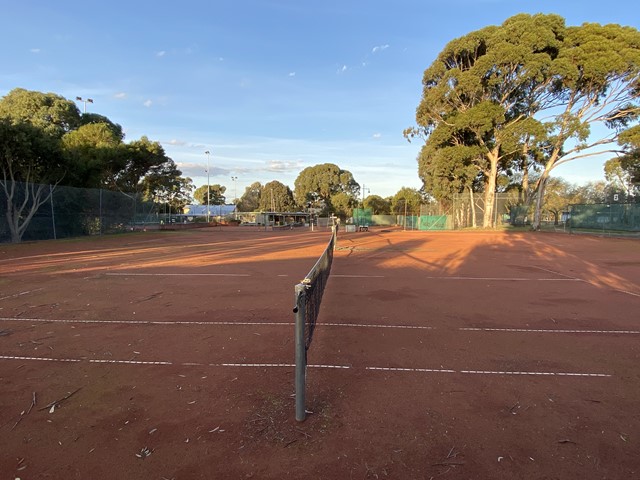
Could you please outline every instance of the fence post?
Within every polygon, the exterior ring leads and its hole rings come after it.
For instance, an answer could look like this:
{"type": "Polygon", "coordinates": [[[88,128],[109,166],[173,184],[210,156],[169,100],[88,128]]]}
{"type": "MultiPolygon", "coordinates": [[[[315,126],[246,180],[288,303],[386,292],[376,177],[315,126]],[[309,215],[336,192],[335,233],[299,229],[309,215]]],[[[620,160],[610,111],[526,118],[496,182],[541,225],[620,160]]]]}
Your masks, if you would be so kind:
{"type": "Polygon", "coordinates": [[[50,189],[50,200],[51,208],[52,220],[53,234],[54,240],[57,239],[56,227],[55,222],[55,216],[53,200],[53,189],[52,185],[49,185],[50,189]]]}
{"type": "Polygon", "coordinates": [[[103,229],[102,207],[102,193],[103,191],[101,187],[99,190],[99,235],[102,235],[103,229]]]}
{"type": "Polygon", "coordinates": [[[295,305],[294,309],[295,317],[295,388],[296,410],[295,416],[297,421],[304,421],[306,417],[305,402],[306,362],[305,330],[306,316],[306,286],[298,283],[295,287],[295,305]]]}

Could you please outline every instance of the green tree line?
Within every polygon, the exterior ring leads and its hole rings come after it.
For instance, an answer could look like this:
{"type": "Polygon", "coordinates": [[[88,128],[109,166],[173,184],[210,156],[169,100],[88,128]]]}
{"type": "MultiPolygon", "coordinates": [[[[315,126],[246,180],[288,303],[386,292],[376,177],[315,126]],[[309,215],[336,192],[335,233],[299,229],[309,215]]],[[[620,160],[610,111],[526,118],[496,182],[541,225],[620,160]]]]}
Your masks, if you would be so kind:
{"type": "Polygon", "coordinates": [[[61,185],[83,188],[105,188],[162,202],[177,210],[190,201],[190,193],[193,187],[191,179],[183,177],[173,160],[167,156],[160,144],[145,137],[126,143],[122,127],[103,116],[92,113],[81,113],[75,103],[57,94],[32,91],[16,88],[0,99],[0,193],[6,206],[6,218],[12,242],[20,242],[31,220],[40,207],[49,200],[55,186],[61,185]]]}

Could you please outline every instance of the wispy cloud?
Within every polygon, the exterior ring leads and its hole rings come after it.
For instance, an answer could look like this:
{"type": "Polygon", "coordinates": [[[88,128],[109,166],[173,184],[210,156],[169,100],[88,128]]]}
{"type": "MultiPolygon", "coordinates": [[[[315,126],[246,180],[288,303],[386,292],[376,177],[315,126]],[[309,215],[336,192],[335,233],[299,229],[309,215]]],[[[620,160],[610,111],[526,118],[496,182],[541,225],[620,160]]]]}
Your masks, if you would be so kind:
{"type": "Polygon", "coordinates": [[[345,73],[348,69],[348,66],[346,65],[342,65],[337,71],[338,75],[339,74],[345,73]]]}
{"type": "Polygon", "coordinates": [[[377,139],[381,138],[382,136],[382,134],[377,132],[373,134],[372,138],[377,139]]]}
{"type": "Polygon", "coordinates": [[[296,171],[300,170],[301,162],[297,161],[292,161],[270,160],[267,165],[266,170],[270,172],[285,172],[296,171]]]}
{"type": "Polygon", "coordinates": [[[378,53],[387,49],[391,46],[387,44],[383,44],[385,45],[375,46],[373,47],[371,53],[374,54],[378,53]]]}
{"type": "Polygon", "coordinates": [[[296,76],[296,72],[291,72],[287,75],[290,77],[294,77],[296,76]]]}
{"type": "Polygon", "coordinates": [[[114,93],[114,98],[117,99],[125,99],[127,96],[128,95],[124,92],[119,92],[115,94],[114,93]]]}
{"type": "Polygon", "coordinates": [[[152,100],[149,99],[147,100],[143,103],[144,106],[148,108],[152,106],[153,103],[152,100]]]}
{"type": "Polygon", "coordinates": [[[165,56],[167,52],[163,50],[164,51],[159,51],[156,53],[156,57],[161,57],[165,56]]]}
{"type": "Polygon", "coordinates": [[[39,48],[34,48],[30,49],[30,52],[34,54],[37,54],[41,52],[41,49],[39,48]]]}
{"type": "Polygon", "coordinates": [[[168,141],[162,141],[161,143],[163,144],[175,146],[186,146],[187,144],[187,142],[180,140],[174,139],[172,139],[168,141]]]}

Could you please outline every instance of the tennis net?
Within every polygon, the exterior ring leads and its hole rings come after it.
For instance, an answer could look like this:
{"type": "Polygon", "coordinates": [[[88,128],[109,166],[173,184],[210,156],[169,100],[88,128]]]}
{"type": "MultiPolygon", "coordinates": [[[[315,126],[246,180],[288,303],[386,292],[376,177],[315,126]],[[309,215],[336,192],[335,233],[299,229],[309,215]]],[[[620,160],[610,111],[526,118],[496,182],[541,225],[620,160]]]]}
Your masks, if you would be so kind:
{"type": "Polygon", "coordinates": [[[313,267],[301,282],[295,286],[295,305],[293,310],[295,314],[295,363],[296,419],[301,422],[306,418],[305,401],[306,368],[307,362],[307,352],[310,346],[318,317],[322,298],[329,277],[333,259],[333,255],[337,240],[337,232],[334,227],[331,237],[324,251],[313,267]]]}

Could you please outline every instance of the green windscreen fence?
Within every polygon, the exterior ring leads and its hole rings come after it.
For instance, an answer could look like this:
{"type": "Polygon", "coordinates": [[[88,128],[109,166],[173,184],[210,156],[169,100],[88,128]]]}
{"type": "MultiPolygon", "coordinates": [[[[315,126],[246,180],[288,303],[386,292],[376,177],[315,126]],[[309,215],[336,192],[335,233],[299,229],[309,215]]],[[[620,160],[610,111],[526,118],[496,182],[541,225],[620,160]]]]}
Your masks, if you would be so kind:
{"type": "Polygon", "coordinates": [[[372,209],[367,208],[363,209],[355,208],[353,211],[353,220],[356,225],[368,225],[366,226],[372,225],[372,209]]]}
{"type": "Polygon", "coordinates": [[[570,214],[569,223],[570,228],[577,229],[589,229],[607,231],[627,231],[636,232],[640,231],[640,203],[615,204],[578,204],[569,206],[569,210],[570,214]]]}
{"type": "Polygon", "coordinates": [[[426,231],[431,230],[444,230],[452,228],[449,224],[450,216],[444,215],[423,215],[417,216],[398,216],[398,224],[408,230],[422,230],[426,231]]]}

